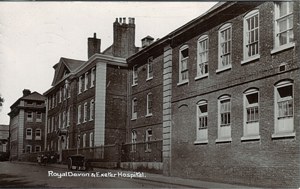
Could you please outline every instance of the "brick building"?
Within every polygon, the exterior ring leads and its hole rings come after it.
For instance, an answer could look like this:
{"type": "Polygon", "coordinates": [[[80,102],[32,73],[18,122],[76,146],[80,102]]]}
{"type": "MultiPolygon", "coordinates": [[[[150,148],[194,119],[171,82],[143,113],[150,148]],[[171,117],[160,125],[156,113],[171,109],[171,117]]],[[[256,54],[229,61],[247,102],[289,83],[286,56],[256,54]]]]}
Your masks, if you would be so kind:
{"type": "Polygon", "coordinates": [[[294,95],[299,92],[299,37],[299,2],[226,2],[217,4],[213,9],[204,15],[192,21],[182,28],[174,32],[170,43],[172,56],[172,79],[171,118],[172,122],[171,143],[170,174],[176,176],[226,182],[254,185],[287,187],[288,186],[299,186],[299,140],[296,136],[299,131],[299,95],[294,95]]]}
{"type": "MultiPolygon", "coordinates": [[[[237,183],[263,186],[292,187],[299,186],[299,137],[296,137],[299,132],[299,98],[296,94],[299,90],[299,25],[299,1],[288,2],[220,2],[205,13],[155,42],[149,35],[142,40],[142,48],[138,49],[134,45],[134,24],[132,19],[127,23],[121,18],[114,23],[114,44],[100,54],[100,45],[93,45],[94,49],[99,46],[99,50],[92,53],[88,60],[80,62],[73,71],[67,70],[64,79],[57,79],[63,83],[69,83],[74,100],[71,104],[70,126],[65,133],[72,148],[69,153],[79,144],[80,149],[87,157],[114,162],[118,161],[123,168],[151,168],[162,171],[167,175],[213,181],[237,183]],[[119,147],[111,149],[114,144],[121,144],[121,151],[119,147]],[[130,38],[125,32],[131,32],[130,38]],[[94,87],[88,87],[95,81],[94,87]],[[116,35],[119,31],[123,34],[116,35]]],[[[52,101],[51,92],[56,90],[54,86],[44,94],[52,101]]],[[[48,112],[48,125],[55,124],[50,117],[55,114],[48,112]]],[[[52,144],[48,138],[47,145],[52,144]]],[[[65,71],[61,70],[61,77],[65,71]]]]}
{"type": "Polygon", "coordinates": [[[36,152],[40,152],[44,150],[45,128],[45,100],[44,96],[36,92],[32,92],[27,89],[23,89],[23,96],[20,98],[11,106],[11,110],[8,114],[10,117],[9,131],[10,135],[10,158],[13,160],[21,160],[23,155],[36,152]]]}
{"type": "Polygon", "coordinates": [[[52,87],[43,94],[48,98],[47,113],[47,138],[45,142],[48,150],[59,152],[61,162],[69,155],[79,150],[91,159],[98,159],[109,158],[103,155],[103,150],[97,151],[99,146],[120,144],[125,142],[126,116],[127,80],[127,66],[125,58],[132,54],[138,50],[135,46],[135,29],[134,18],[129,18],[127,23],[125,18],[119,18],[114,23],[114,39],[113,44],[101,53],[100,50],[101,40],[96,38],[96,33],[93,38],[88,38],[88,61],[82,61],[63,58],[54,66],[55,72],[52,87]],[[65,149],[65,155],[62,153],[65,149]]]}

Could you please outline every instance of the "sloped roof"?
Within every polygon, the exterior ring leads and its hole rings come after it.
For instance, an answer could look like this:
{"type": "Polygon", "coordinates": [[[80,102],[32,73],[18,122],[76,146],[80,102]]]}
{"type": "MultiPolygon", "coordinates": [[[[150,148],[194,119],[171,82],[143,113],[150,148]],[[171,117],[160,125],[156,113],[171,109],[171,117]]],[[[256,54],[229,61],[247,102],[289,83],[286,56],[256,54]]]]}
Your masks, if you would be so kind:
{"type": "Polygon", "coordinates": [[[43,101],[47,98],[45,97],[39,93],[35,91],[36,92],[33,92],[30,94],[24,97],[22,97],[19,99],[26,100],[34,100],[43,101]]]}
{"type": "Polygon", "coordinates": [[[83,64],[85,63],[85,61],[72,59],[67,58],[63,57],[61,57],[59,62],[52,67],[56,70],[55,71],[54,77],[52,82],[52,86],[56,84],[56,83],[62,79],[64,72],[65,67],[67,68],[69,72],[73,72],[74,71],[78,68],[83,64]]]}
{"type": "Polygon", "coordinates": [[[84,61],[78,60],[66,58],[62,57],[61,60],[61,62],[65,64],[69,70],[71,72],[75,70],[81,65],[86,61],[84,61]]]}

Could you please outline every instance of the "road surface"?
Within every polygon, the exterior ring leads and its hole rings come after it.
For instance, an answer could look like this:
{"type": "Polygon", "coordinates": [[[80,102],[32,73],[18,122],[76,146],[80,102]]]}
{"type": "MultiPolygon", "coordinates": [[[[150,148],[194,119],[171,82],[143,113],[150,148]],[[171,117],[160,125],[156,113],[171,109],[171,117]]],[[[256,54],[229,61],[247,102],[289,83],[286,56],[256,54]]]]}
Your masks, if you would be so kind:
{"type": "Polygon", "coordinates": [[[121,177],[117,175],[110,174],[109,170],[100,172],[94,171],[88,172],[72,171],[70,174],[67,169],[63,168],[57,168],[48,166],[44,166],[25,164],[16,163],[10,162],[0,162],[0,188],[4,188],[8,187],[12,188],[22,188],[26,187],[35,188],[35,187],[42,188],[46,187],[47,188],[91,188],[177,188],[181,186],[166,184],[162,183],[153,181],[138,179],[134,179],[126,177],[121,177]]]}

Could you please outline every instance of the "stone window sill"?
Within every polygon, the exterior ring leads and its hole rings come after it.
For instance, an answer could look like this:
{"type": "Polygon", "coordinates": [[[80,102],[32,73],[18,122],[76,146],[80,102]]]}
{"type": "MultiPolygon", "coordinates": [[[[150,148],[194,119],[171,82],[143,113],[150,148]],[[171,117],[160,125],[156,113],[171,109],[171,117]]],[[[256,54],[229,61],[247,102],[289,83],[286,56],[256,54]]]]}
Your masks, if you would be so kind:
{"type": "Polygon", "coordinates": [[[195,77],[195,81],[198,80],[205,78],[209,77],[208,76],[208,72],[207,74],[205,74],[195,77]]]}
{"type": "Polygon", "coordinates": [[[250,57],[242,61],[241,60],[241,64],[245,64],[259,59],[260,57],[259,53],[258,55],[256,55],[252,57],[250,57]]]}
{"type": "Polygon", "coordinates": [[[197,144],[207,144],[208,142],[208,140],[198,140],[194,141],[195,146],[197,144]]]}
{"type": "Polygon", "coordinates": [[[183,80],[185,81],[182,81],[178,83],[177,82],[177,86],[180,86],[188,83],[190,81],[186,80],[183,80]]]}
{"type": "Polygon", "coordinates": [[[232,142],[232,138],[219,138],[218,140],[217,138],[215,142],[218,143],[227,143],[232,142]]]}
{"type": "Polygon", "coordinates": [[[288,43],[290,44],[281,45],[283,46],[275,47],[271,52],[271,54],[274,54],[284,50],[286,50],[290,48],[293,48],[295,45],[295,43],[288,43]]]}
{"type": "Polygon", "coordinates": [[[216,70],[216,73],[220,73],[231,69],[232,68],[231,64],[230,66],[225,66],[227,67],[220,68],[216,70]]]}
{"type": "Polygon", "coordinates": [[[243,136],[241,139],[241,141],[247,141],[260,140],[260,135],[255,135],[257,136],[243,136]]]}
{"type": "Polygon", "coordinates": [[[286,138],[295,137],[296,136],[295,132],[290,132],[292,133],[288,132],[290,133],[276,133],[272,134],[272,137],[273,139],[278,138],[286,138]]]}

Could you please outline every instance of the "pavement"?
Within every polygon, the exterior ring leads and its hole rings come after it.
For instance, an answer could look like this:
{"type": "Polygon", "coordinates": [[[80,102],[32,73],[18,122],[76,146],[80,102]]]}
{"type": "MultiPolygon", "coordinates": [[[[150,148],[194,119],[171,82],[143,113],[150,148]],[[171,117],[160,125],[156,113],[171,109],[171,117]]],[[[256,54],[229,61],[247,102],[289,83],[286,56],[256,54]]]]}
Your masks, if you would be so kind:
{"type": "MultiPolygon", "coordinates": [[[[183,188],[236,188],[243,189],[243,188],[247,189],[250,188],[255,189],[258,187],[253,187],[241,185],[223,183],[213,182],[203,181],[199,180],[182,178],[169,176],[165,176],[161,174],[157,174],[149,173],[145,172],[145,177],[133,177],[133,179],[139,179],[149,181],[166,184],[175,185],[176,185],[183,188]]],[[[116,173],[120,172],[125,173],[133,173],[133,171],[111,169],[95,168],[94,167],[93,172],[107,173],[109,172],[113,174],[116,173]]],[[[48,164],[45,166],[59,168],[63,169],[67,169],[67,165],[61,164],[48,164]]],[[[13,161],[12,163],[26,164],[38,166],[41,166],[36,163],[32,162],[13,161]]]]}

